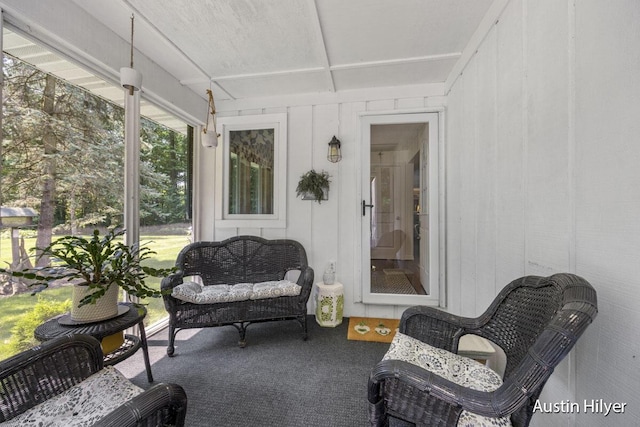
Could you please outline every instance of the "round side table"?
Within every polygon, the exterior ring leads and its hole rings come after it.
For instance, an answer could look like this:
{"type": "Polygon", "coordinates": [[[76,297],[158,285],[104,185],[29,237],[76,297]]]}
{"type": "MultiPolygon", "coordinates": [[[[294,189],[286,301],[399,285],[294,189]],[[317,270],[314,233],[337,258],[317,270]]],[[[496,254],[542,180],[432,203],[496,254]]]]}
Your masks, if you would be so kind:
{"type": "Polygon", "coordinates": [[[336,282],[330,285],[327,285],[322,282],[316,284],[317,289],[316,300],[316,321],[320,326],[331,327],[335,327],[341,324],[343,319],[344,301],[344,289],[343,284],[336,282]]]}
{"type": "Polygon", "coordinates": [[[114,365],[126,359],[135,353],[138,349],[142,347],[148,381],[153,383],[153,378],[150,364],[145,330],[143,321],[147,313],[144,307],[139,308],[130,303],[119,303],[129,309],[125,313],[112,319],[96,322],[80,324],[68,324],[59,320],[66,320],[68,314],[55,317],[39,325],[34,332],[35,338],[42,342],[61,336],[75,334],[87,334],[101,341],[106,337],[137,325],[140,331],[140,337],[126,333],[124,343],[118,348],[104,356],[104,366],[114,365]]]}

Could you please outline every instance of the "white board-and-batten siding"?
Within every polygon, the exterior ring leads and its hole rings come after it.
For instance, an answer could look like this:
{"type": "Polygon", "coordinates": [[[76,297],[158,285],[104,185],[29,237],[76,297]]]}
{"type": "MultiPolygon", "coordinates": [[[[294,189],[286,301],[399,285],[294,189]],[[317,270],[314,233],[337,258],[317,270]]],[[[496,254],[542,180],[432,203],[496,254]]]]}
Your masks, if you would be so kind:
{"type": "Polygon", "coordinates": [[[640,104],[640,3],[636,1],[564,1],[510,0],[461,73],[447,86],[447,270],[450,311],[475,317],[508,281],[522,275],[547,275],[564,271],[579,274],[591,282],[598,292],[599,315],[580,340],[576,348],[551,376],[540,399],[545,402],[576,401],[583,410],[585,401],[601,399],[609,403],[627,403],[624,414],[605,414],[583,411],[534,415],[531,426],[619,426],[640,425],[640,342],[636,326],[640,321],[640,280],[638,275],[640,255],[640,190],[640,147],[638,143],[640,104]]]}
{"type": "MultiPolygon", "coordinates": [[[[415,88],[416,95],[424,92],[424,96],[417,96],[393,98],[387,90],[369,100],[362,96],[351,98],[338,95],[332,100],[313,103],[313,97],[306,99],[307,104],[296,99],[238,101],[231,103],[220,102],[217,106],[220,116],[266,114],[286,112],[288,124],[286,197],[287,201],[287,228],[226,228],[217,226],[212,219],[215,201],[212,193],[217,176],[214,169],[216,150],[197,148],[200,190],[196,190],[201,202],[199,220],[200,238],[220,240],[237,235],[250,234],[270,239],[287,238],[299,241],[306,249],[310,265],[314,268],[317,282],[322,280],[322,275],[330,260],[336,261],[336,278],[345,287],[345,315],[398,318],[406,307],[387,305],[366,305],[361,303],[362,295],[360,279],[361,260],[359,255],[361,220],[361,168],[360,115],[365,112],[399,112],[442,108],[446,99],[442,95],[444,85],[415,88]],[[330,175],[329,198],[320,204],[296,197],[296,188],[300,175],[311,169],[327,171],[330,175]],[[330,163],[327,158],[328,143],[334,135],[342,142],[343,159],[338,163],[330,163]]],[[[312,297],[309,303],[309,313],[313,312],[314,302],[312,297]]]]}

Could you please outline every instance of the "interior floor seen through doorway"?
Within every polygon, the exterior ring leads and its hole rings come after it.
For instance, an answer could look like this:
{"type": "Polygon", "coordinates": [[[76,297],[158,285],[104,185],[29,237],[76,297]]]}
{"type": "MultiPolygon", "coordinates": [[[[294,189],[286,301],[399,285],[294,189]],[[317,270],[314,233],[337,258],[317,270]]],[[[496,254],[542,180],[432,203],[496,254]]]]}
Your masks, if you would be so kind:
{"type": "Polygon", "coordinates": [[[419,271],[417,263],[412,260],[380,259],[371,259],[371,292],[382,293],[414,293],[418,295],[427,295],[420,281],[419,271]],[[413,291],[407,286],[404,287],[400,286],[396,287],[391,284],[399,279],[401,275],[403,282],[405,277],[413,291]],[[389,285],[387,288],[384,284],[389,285]]]}

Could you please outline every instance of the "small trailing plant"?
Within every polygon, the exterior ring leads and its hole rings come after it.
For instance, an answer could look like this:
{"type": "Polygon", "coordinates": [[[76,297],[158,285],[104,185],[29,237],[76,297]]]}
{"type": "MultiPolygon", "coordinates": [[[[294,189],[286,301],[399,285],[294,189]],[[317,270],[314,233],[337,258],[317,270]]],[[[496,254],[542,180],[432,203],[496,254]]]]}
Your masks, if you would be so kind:
{"type": "Polygon", "coordinates": [[[41,286],[36,292],[48,287],[52,281],[65,280],[76,284],[88,286],[93,292],[80,300],[80,306],[93,303],[103,296],[110,286],[118,286],[131,295],[141,298],[162,296],[162,291],[150,287],[144,282],[147,276],[162,277],[174,272],[176,268],[160,269],[140,265],[144,261],[156,253],[147,247],[136,244],[129,246],[119,240],[126,230],[114,228],[101,237],[97,228],[89,239],[79,236],[64,236],[42,249],[33,249],[40,251],[39,257],[47,256],[60,261],[60,265],[43,269],[9,270],[0,268],[0,272],[29,280],[29,286],[41,286]]]}
{"type": "Polygon", "coordinates": [[[315,200],[320,204],[326,191],[328,191],[330,182],[328,172],[324,171],[318,172],[312,169],[301,176],[301,177],[296,189],[297,197],[308,193],[314,196],[315,200]]]}

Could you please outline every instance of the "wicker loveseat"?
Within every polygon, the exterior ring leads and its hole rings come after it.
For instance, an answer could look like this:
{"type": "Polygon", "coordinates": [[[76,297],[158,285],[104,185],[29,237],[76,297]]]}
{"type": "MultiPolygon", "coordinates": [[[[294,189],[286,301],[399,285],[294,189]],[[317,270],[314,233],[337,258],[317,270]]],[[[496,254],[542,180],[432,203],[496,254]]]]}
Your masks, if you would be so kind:
{"type": "Polygon", "coordinates": [[[590,284],[580,277],[564,273],[546,277],[528,276],[515,280],[504,288],[485,312],[477,318],[463,318],[432,308],[419,306],[407,309],[402,315],[399,331],[387,354],[372,371],[369,381],[368,399],[371,426],[420,426],[491,425],[525,427],[529,425],[536,401],[543,387],[557,365],[569,352],[597,314],[597,293],[590,284]],[[506,368],[502,379],[485,366],[456,354],[460,337],[466,334],[480,335],[501,347],[506,354],[506,368]]]}
{"type": "Polygon", "coordinates": [[[308,266],[306,252],[301,244],[290,239],[269,240],[253,236],[238,236],[219,242],[198,242],[187,245],[178,255],[176,262],[177,272],[163,279],[161,288],[173,292],[163,296],[165,307],[169,314],[169,341],[167,353],[171,357],[174,353],[174,343],[177,332],[182,329],[232,325],[239,331],[241,348],[246,345],[245,336],[247,326],[252,323],[279,320],[296,319],[303,329],[303,339],[307,339],[307,302],[310,296],[314,278],[314,270],[308,266]],[[185,298],[185,288],[195,290],[191,298],[185,298]],[[258,288],[262,286],[274,287],[261,295],[258,288]],[[213,299],[201,298],[214,295],[213,299]]]}
{"type": "Polygon", "coordinates": [[[101,427],[184,426],[187,403],[187,399],[183,389],[179,385],[159,383],[147,390],[143,390],[134,385],[112,367],[103,368],[103,355],[100,342],[89,335],[72,335],[54,339],[0,362],[0,426],[84,426],[91,425],[101,427]]]}

